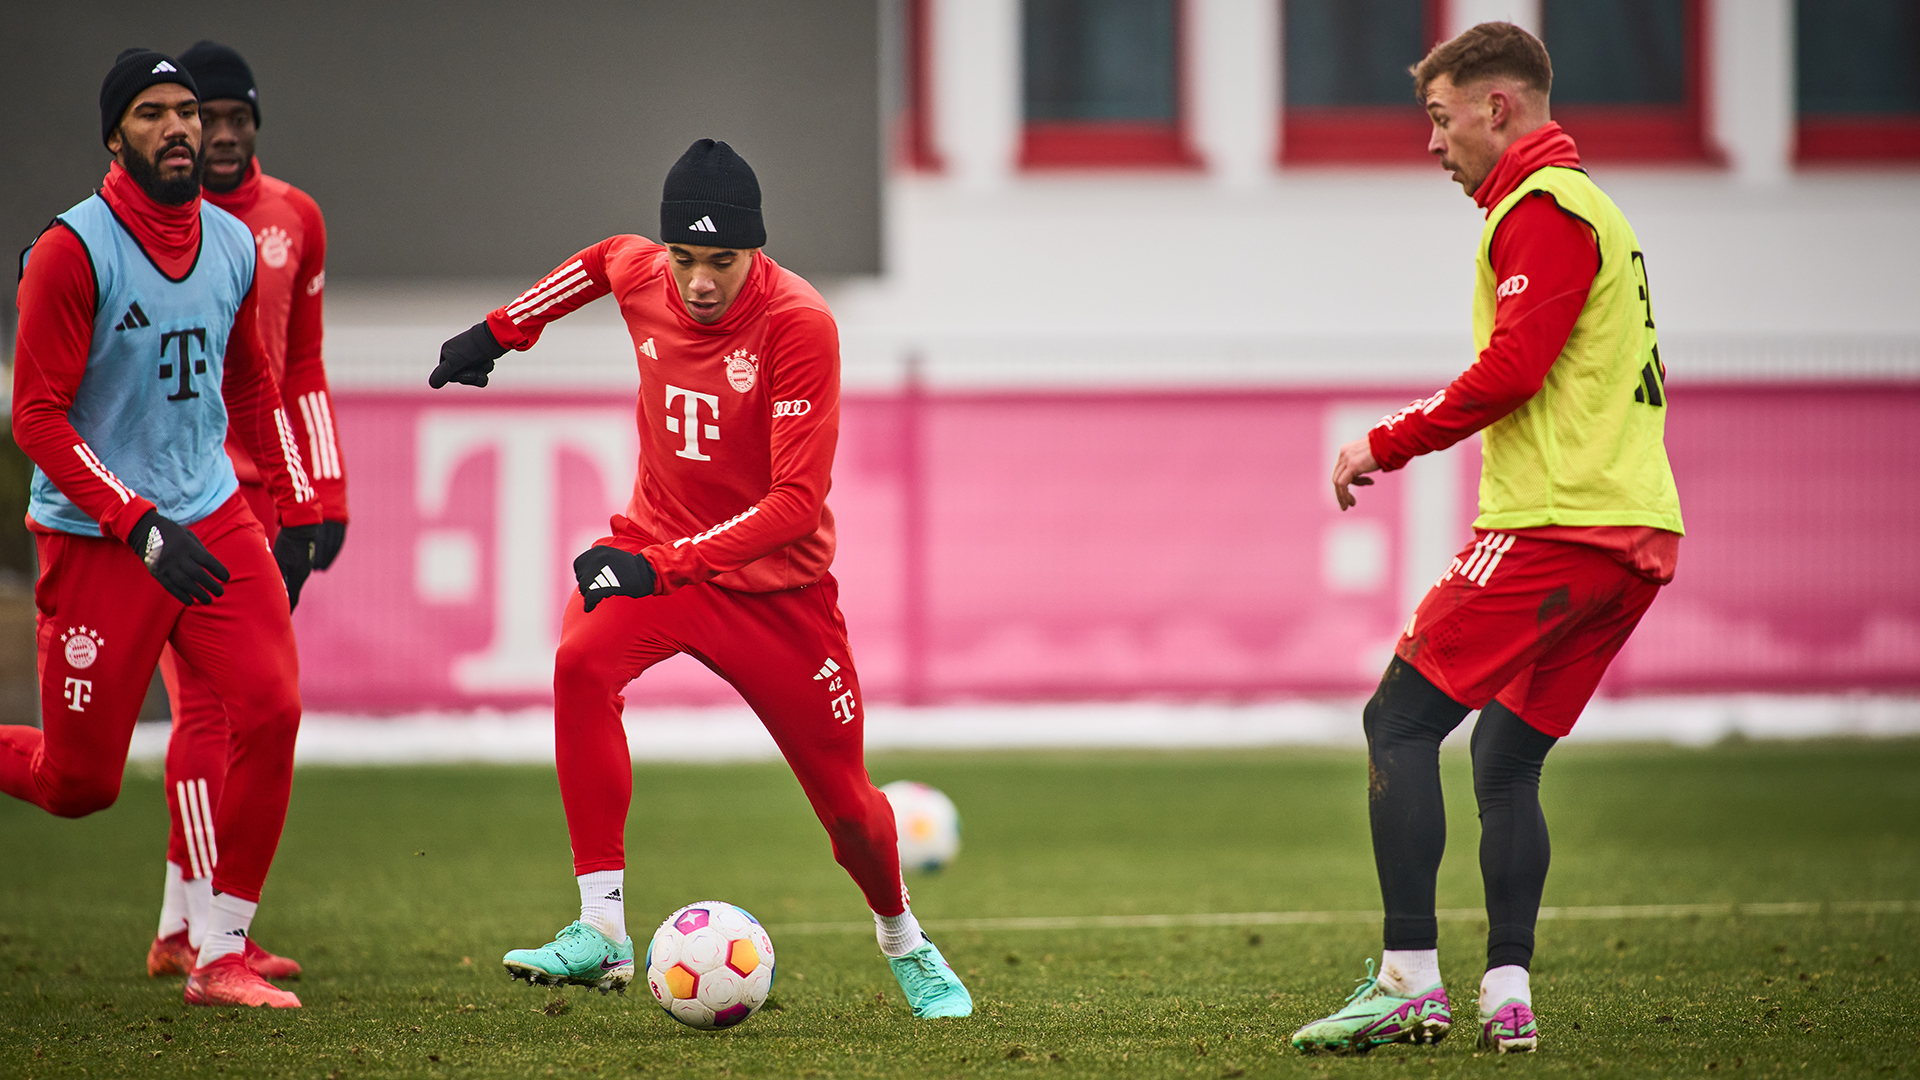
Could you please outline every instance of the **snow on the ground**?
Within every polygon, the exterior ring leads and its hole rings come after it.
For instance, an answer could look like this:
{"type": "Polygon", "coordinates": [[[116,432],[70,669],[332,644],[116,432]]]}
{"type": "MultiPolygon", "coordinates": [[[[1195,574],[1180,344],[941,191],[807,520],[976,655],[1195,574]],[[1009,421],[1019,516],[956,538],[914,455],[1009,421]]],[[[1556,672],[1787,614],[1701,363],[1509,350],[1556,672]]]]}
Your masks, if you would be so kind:
{"type": "MultiPolygon", "coordinates": [[[[873,705],[865,721],[868,751],[1077,748],[1098,749],[1232,748],[1284,745],[1361,746],[1361,700],[1302,699],[1252,703],[1132,702],[1044,704],[966,704],[919,707],[873,705]]],[[[1920,696],[1743,694],[1599,699],[1591,704],[1568,742],[1644,741],[1700,747],[1730,737],[1789,739],[1834,736],[1884,737],[1920,735],[1920,696]]],[[[296,752],[300,764],[391,764],[445,762],[551,762],[554,757],[550,708],[373,717],[310,712],[303,721],[296,752]]],[[[699,708],[628,709],[625,717],[629,744],[635,759],[661,761],[768,760],[779,756],[773,742],[745,706],[699,708]]],[[[169,725],[161,722],[137,725],[130,756],[149,763],[163,758],[169,725]]],[[[1470,721],[1452,739],[1464,740],[1470,721]]]]}

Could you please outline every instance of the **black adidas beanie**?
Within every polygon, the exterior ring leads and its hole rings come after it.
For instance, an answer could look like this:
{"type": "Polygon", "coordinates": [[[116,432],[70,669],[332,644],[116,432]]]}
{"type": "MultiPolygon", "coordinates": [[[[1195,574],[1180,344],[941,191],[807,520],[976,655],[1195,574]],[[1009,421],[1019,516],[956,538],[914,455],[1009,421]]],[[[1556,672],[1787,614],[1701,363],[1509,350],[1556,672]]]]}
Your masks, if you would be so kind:
{"type": "Polygon", "coordinates": [[[100,99],[103,145],[107,142],[131,104],[146,88],[163,83],[176,83],[199,95],[198,89],[192,77],[171,57],[150,49],[134,47],[120,53],[102,84],[100,99]]]}
{"type": "Polygon", "coordinates": [[[691,145],[670,170],[663,187],[660,242],[742,249],[762,248],[766,241],[759,184],[752,168],[726,143],[702,138],[691,145]]]}
{"type": "Polygon", "coordinates": [[[250,67],[237,51],[230,47],[203,39],[179,55],[178,62],[191,76],[199,89],[199,97],[202,102],[224,99],[243,100],[250,106],[257,127],[261,121],[256,83],[250,67]]]}

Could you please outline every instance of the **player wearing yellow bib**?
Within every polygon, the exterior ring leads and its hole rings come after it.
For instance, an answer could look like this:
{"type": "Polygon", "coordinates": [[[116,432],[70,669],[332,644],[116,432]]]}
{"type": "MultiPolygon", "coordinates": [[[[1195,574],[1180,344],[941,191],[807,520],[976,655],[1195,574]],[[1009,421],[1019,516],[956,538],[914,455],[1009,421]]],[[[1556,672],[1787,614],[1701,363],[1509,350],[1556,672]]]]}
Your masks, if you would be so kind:
{"type": "Polygon", "coordinates": [[[1337,501],[1346,510],[1366,476],[1483,432],[1483,467],[1474,537],[1419,605],[1364,716],[1370,756],[1369,815],[1386,916],[1382,964],[1340,1010],[1295,1032],[1292,1043],[1303,1050],[1364,1051],[1384,1042],[1435,1042],[1449,1031],[1452,1012],[1438,968],[1435,881],[1446,838],[1437,756],[1440,741],[1474,709],[1482,709],[1471,744],[1489,927],[1487,968],[1479,993],[1480,1042],[1495,1051],[1533,1050],[1539,1041],[1528,976],[1550,848],[1537,792],[1542,762],[1557,739],[1570,731],[1612,660],[1675,567],[1683,521],[1663,442],[1667,399],[1642,254],[1627,219],[1582,171],[1574,141],[1550,119],[1551,60],[1538,40],[1511,24],[1487,22],[1434,49],[1412,72],[1434,127],[1428,148],[1485,212],[1474,297],[1475,363],[1447,388],[1381,421],[1368,435],[1341,448],[1332,473],[1337,501]]]}

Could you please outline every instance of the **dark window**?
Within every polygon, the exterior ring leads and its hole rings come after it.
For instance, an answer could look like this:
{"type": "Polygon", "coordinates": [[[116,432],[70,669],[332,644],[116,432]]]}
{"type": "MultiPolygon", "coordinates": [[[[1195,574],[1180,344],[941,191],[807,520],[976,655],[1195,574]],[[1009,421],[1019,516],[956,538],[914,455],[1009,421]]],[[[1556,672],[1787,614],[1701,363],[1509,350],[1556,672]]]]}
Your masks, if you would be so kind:
{"type": "Polygon", "coordinates": [[[1684,104],[1687,97],[1687,29],[1686,0],[1542,0],[1543,39],[1550,49],[1554,72],[1553,98],[1555,105],[1593,104],[1597,105],[1684,104]]]}
{"type": "Polygon", "coordinates": [[[1552,113],[1579,145],[1583,158],[1600,161],[1717,163],[1720,156],[1709,147],[1705,127],[1705,0],[1541,0],[1541,36],[1551,56],[1554,71],[1552,113]]]}
{"type": "Polygon", "coordinates": [[[1802,113],[1895,114],[1920,113],[1920,4],[1910,0],[1802,0],[1797,6],[1797,38],[1798,106],[1802,113]]]}
{"type": "Polygon", "coordinates": [[[1804,161],[1920,160],[1920,3],[1915,0],[1800,0],[1796,5],[1797,102],[1799,114],[1798,157],[1804,161]]]}
{"type": "Polygon", "coordinates": [[[1024,16],[1025,116],[1032,121],[1175,121],[1177,114],[1176,77],[1176,0],[1026,0],[1024,16]]]}
{"type": "Polygon", "coordinates": [[[1280,157],[1284,164],[1416,163],[1427,160],[1428,119],[1414,96],[1410,70],[1442,36],[1445,0],[1284,0],[1282,11],[1283,61],[1280,157]]]}
{"type": "Polygon", "coordinates": [[[890,62],[886,82],[890,89],[886,104],[893,119],[894,159],[899,166],[917,171],[938,172],[944,167],[934,139],[933,113],[931,0],[894,0],[884,11],[890,17],[886,27],[893,45],[884,55],[890,62]]]}
{"type": "Polygon", "coordinates": [[[1196,166],[1199,161],[1186,144],[1181,96],[1181,0],[1023,0],[1024,115],[1022,165],[1031,168],[1105,166],[1196,166]]]}
{"type": "Polygon", "coordinates": [[[1288,0],[1284,5],[1284,102],[1290,106],[1348,106],[1361,105],[1406,106],[1413,101],[1413,83],[1408,68],[1421,59],[1430,44],[1426,0],[1288,0]]]}

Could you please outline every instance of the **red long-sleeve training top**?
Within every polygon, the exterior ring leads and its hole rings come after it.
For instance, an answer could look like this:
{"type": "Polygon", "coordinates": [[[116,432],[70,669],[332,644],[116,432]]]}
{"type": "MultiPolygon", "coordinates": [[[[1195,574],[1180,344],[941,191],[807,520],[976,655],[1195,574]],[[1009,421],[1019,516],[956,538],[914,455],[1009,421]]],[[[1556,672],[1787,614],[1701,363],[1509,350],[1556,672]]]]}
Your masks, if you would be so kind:
{"type": "MultiPolygon", "coordinates": [[[[253,234],[257,253],[254,292],[258,302],[261,337],[306,467],[326,520],[347,521],[346,477],[323,357],[323,314],[327,236],[321,209],[308,194],[283,180],[264,174],[256,158],[238,186],[228,193],[205,192],[205,199],[240,219],[253,234]]],[[[260,483],[260,472],[237,435],[231,429],[225,446],[242,483],[260,483]]]]}
{"type": "MultiPolygon", "coordinates": [[[[1584,308],[1600,263],[1596,239],[1589,225],[1561,209],[1551,193],[1535,192],[1510,210],[1497,227],[1488,252],[1496,281],[1526,281],[1524,288],[1504,290],[1496,303],[1494,328],[1477,361],[1443,390],[1384,419],[1367,433],[1370,450],[1384,471],[1399,469],[1415,456],[1444,449],[1512,413],[1540,391],[1584,308]]],[[[1547,526],[1511,531],[1535,538],[1582,543],[1602,548],[1654,580],[1671,580],[1677,560],[1679,535],[1664,530],[1625,526],[1547,526]]],[[[1535,171],[1549,166],[1580,167],[1577,146],[1557,123],[1550,123],[1511,144],[1472,197],[1488,213],[1535,171]]]]}
{"type": "MultiPolygon", "coordinates": [[[[86,370],[97,306],[97,286],[86,248],[68,228],[55,226],[38,239],[16,295],[20,312],[14,370],[13,435],[18,445],[68,499],[102,526],[104,533],[122,540],[153,504],[135,492],[123,500],[120,490],[92,471],[74,449],[86,445],[67,417],[86,370]]],[[[260,337],[257,290],[252,290],[239,308],[229,335],[222,389],[232,432],[239,436],[255,461],[261,463],[283,525],[313,524],[322,518],[317,501],[296,497],[275,418],[280,396],[260,337]]],[[[178,279],[196,263],[201,242],[199,199],[177,208],[152,201],[116,162],[111,167],[99,192],[163,273],[178,279]]]]}
{"type": "Polygon", "coordinates": [[[640,453],[633,493],[625,514],[612,518],[614,534],[633,539],[656,572],[656,594],[705,581],[740,591],[765,592],[803,587],[820,579],[830,567],[835,547],[833,517],[825,502],[838,435],[840,373],[837,328],[826,303],[806,281],[757,251],[747,281],[724,317],[708,326],[688,314],[669,269],[667,248],[638,236],[622,234],[583,249],[511,303],[488,314],[487,322],[498,343],[515,350],[531,347],[546,324],[602,296],[614,296],[634,341],[640,381],[637,409],[640,453]]]}

